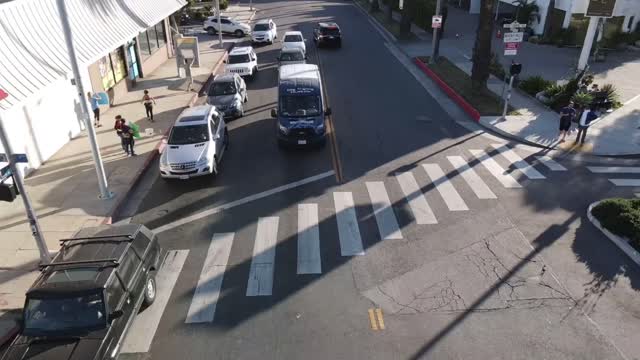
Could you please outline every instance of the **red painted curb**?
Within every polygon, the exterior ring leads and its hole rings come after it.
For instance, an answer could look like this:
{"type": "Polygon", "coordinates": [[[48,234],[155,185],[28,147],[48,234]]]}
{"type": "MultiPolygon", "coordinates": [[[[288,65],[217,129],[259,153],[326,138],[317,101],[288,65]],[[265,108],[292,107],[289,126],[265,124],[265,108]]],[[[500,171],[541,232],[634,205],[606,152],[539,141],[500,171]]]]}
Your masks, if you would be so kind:
{"type": "Polygon", "coordinates": [[[4,345],[13,339],[18,333],[20,329],[20,328],[19,324],[15,323],[17,324],[6,333],[7,334],[0,335],[0,347],[4,345]]]}
{"type": "Polygon", "coordinates": [[[480,118],[480,113],[460,95],[453,89],[434,72],[425,65],[418,57],[413,59],[415,64],[428,76],[437,83],[439,87],[473,119],[478,123],[480,118]]]}
{"type": "MultiPolygon", "coordinates": [[[[169,127],[164,133],[162,138],[148,155],[142,167],[137,172],[131,185],[125,194],[118,201],[114,206],[111,212],[111,215],[105,217],[101,224],[107,225],[112,224],[114,217],[121,211],[125,204],[128,197],[138,183],[141,179],[143,174],[148,170],[156,156],[162,152],[163,145],[163,141],[168,135],[171,128],[169,127]]],[[[213,76],[222,64],[227,55],[229,50],[235,45],[235,43],[231,43],[230,47],[224,51],[225,53],[214,66],[209,77],[198,93],[194,93],[186,108],[187,107],[192,107],[196,102],[202,89],[206,88],[213,76]]]]}

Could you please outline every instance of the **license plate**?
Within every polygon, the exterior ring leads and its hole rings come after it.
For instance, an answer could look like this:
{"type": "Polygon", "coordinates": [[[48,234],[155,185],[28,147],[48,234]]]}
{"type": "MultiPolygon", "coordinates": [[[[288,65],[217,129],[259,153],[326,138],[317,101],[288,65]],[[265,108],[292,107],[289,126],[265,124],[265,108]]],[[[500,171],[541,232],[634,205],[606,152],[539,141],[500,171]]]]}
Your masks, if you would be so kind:
{"type": "Polygon", "coordinates": [[[298,145],[306,145],[307,143],[307,141],[305,140],[298,140],[298,145]]]}
{"type": "Polygon", "coordinates": [[[187,175],[180,175],[179,178],[180,179],[184,180],[189,178],[189,176],[187,175]]]}

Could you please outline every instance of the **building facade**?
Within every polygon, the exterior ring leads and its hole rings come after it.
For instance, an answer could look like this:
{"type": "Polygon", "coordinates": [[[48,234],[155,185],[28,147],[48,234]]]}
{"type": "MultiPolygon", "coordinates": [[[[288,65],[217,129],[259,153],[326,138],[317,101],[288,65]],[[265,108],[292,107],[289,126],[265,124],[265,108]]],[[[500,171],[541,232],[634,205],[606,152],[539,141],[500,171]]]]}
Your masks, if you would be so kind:
{"type": "MultiPolygon", "coordinates": [[[[38,167],[71,139],[79,135],[84,128],[79,103],[55,0],[18,0],[0,5],[0,68],[0,88],[10,95],[0,102],[0,117],[9,135],[14,152],[27,154],[29,162],[23,170],[27,172],[38,167]]],[[[148,74],[173,55],[169,16],[187,4],[185,0],[65,0],[82,79],[85,91],[107,92],[112,100],[135,85],[135,80],[148,74]]]]}

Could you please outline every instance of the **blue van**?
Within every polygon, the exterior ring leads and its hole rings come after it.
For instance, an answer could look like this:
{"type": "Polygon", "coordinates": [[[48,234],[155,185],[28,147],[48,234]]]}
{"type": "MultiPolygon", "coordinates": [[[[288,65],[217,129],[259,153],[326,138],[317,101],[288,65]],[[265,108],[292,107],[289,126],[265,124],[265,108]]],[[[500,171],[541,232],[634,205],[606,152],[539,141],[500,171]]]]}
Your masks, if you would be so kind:
{"type": "Polygon", "coordinates": [[[277,119],[277,135],[279,146],[309,146],[316,145],[323,146],[326,142],[326,122],[325,118],[331,114],[331,110],[325,107],[325,102],[322,89],[322,83],[318,66],[311,64],[282,65],[279,70],[278,99],[278,108],[271,111],[271,116],[277,119]]]}

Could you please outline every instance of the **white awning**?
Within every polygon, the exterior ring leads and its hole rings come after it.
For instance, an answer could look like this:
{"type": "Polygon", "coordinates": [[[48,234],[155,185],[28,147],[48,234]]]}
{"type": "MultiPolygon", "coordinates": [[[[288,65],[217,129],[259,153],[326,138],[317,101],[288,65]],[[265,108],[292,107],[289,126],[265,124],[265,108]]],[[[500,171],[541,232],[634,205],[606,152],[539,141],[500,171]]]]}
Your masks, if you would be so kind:
{"type": "MultiPolygon", "coordinates": [[[[0,109],[6,110],[55,81],[71,73],[68,55],[57,9],[56,0],[19,0],[0,5],[0,88],[8,93],[10,97],[0,101],[0,109]]],[[[147,28],[154,25],[186,5],[186,0],[65,0],[70,20],[78,62],[83,66],[87,66],[128,41],[147,28]]]]}

